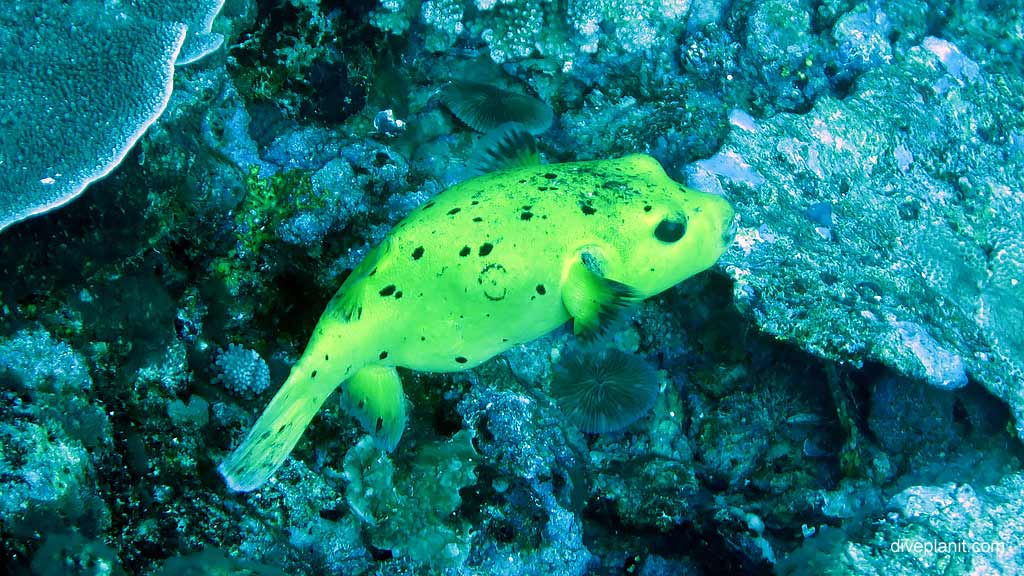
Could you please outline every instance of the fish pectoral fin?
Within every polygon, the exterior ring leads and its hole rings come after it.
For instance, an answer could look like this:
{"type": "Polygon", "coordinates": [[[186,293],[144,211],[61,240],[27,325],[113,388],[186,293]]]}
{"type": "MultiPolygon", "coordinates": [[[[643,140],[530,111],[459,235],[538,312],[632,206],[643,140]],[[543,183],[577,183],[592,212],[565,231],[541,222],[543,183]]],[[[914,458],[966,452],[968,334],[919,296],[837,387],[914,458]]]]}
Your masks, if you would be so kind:
{"type": "Polygon", "coordinates": [[[350,414],[354,416],[372,436],[377,447],[387,451],[394,450],[402,436],[406,422],[406,401],[400,377],[394,367],[374,365],[369,365],[360,369],[343,386],[343,400],[350,414]]]}
{"type": "Polygon", "coordinates": [[[570,267],[562,287],[562,302],[573,320],[574,334],[583,339],[592,339],[605,333],[623,311],[632,306],[638,299],[636,291],[627,285],[604,277],[592,271],[581,258],[570,267]]]}

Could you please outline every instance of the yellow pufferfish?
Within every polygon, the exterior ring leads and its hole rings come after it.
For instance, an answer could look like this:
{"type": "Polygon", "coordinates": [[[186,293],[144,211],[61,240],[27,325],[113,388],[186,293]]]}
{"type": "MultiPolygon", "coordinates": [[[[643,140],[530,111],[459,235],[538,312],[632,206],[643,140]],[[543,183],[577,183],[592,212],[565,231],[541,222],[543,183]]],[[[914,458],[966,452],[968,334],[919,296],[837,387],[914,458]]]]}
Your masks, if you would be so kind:
{"type": "Polygon", "coordinates": [[[637,154],[615,159],[543,165],[522,165],[475,177],[451,187],[409,214],[360,262],[326,307],[300,360],[240,446],[218,468],[231,489],[245,492],[260,487],[279,468],[327,397],[341,385],[344,405],[369,431],[379,449],[393,450],[406,424],[405,398],[397,367],[436,372],[469,370],[515,345],[535,339],[572,320],[576,335],[595,335],[615,310],[659,293],[711,266],[732,241],[734,212],[725,198],[689,189],[672,180],[653,157],[637,154]]]}

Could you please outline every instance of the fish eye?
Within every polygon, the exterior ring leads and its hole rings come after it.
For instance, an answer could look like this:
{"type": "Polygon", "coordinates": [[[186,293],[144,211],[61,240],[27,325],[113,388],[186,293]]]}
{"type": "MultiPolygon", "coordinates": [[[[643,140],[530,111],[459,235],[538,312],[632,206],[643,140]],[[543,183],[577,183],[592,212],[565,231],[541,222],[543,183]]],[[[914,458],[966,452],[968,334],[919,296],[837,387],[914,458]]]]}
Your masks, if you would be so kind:
{"type": "Polygon", "coordinates": [[[672,218],[665,218],[658,224],[654,231],[654,236],[660,241],[666,243],[673,243],[678,241],[685,235],[686,229],[686,220],[682,215],[678,215],[672,218]]]}

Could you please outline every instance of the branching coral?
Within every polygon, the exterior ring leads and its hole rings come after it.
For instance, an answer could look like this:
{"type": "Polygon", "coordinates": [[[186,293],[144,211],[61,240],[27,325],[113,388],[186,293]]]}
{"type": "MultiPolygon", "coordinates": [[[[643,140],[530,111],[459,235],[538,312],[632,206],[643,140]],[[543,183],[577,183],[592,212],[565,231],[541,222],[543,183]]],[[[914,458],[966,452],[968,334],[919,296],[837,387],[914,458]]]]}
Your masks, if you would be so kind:
{"type": "Polygon", "coordinates": [[[429,0],[418,10],[419,2],[398,0],[382,0],[370,19],[376,27],[394,34],[403,34],[412,27],[421,25],[425,30],[425,45],[428,50],[441,51],[450,48],[463,33],[487,45],[490,57],[497,63],[522,60],[538,54],[571,60],[576,53],[595,53],[605,42],[608,49],[630,53],[641,52],[672,36],[669,32],[684,19],[690,8],[690,0],[572,0],[566,4],[554,2],[529,0],[477,0],[473,2],[454,0],[429,0]],[[614,35],[609,37],[602,33],[602,26],[614,30],[614,35]]]}

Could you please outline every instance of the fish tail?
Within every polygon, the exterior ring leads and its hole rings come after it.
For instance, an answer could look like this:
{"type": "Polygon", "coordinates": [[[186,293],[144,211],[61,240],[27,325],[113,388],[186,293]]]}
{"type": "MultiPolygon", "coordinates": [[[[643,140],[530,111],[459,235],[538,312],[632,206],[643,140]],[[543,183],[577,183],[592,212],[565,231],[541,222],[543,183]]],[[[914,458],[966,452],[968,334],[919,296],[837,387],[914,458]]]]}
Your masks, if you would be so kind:
{"type": "Polygon", "coordinates": [[[258,419],[243,441],[219,466],[218,470],[232,491],[247,492],[260,487],[278,470],[295,446],[312,419],[332,392],[357,369],[352,362],[333,361],[330,365],[320,359],[327,358],[312,341],[306,352],[293,368],[287,379],[258,419]]]}

